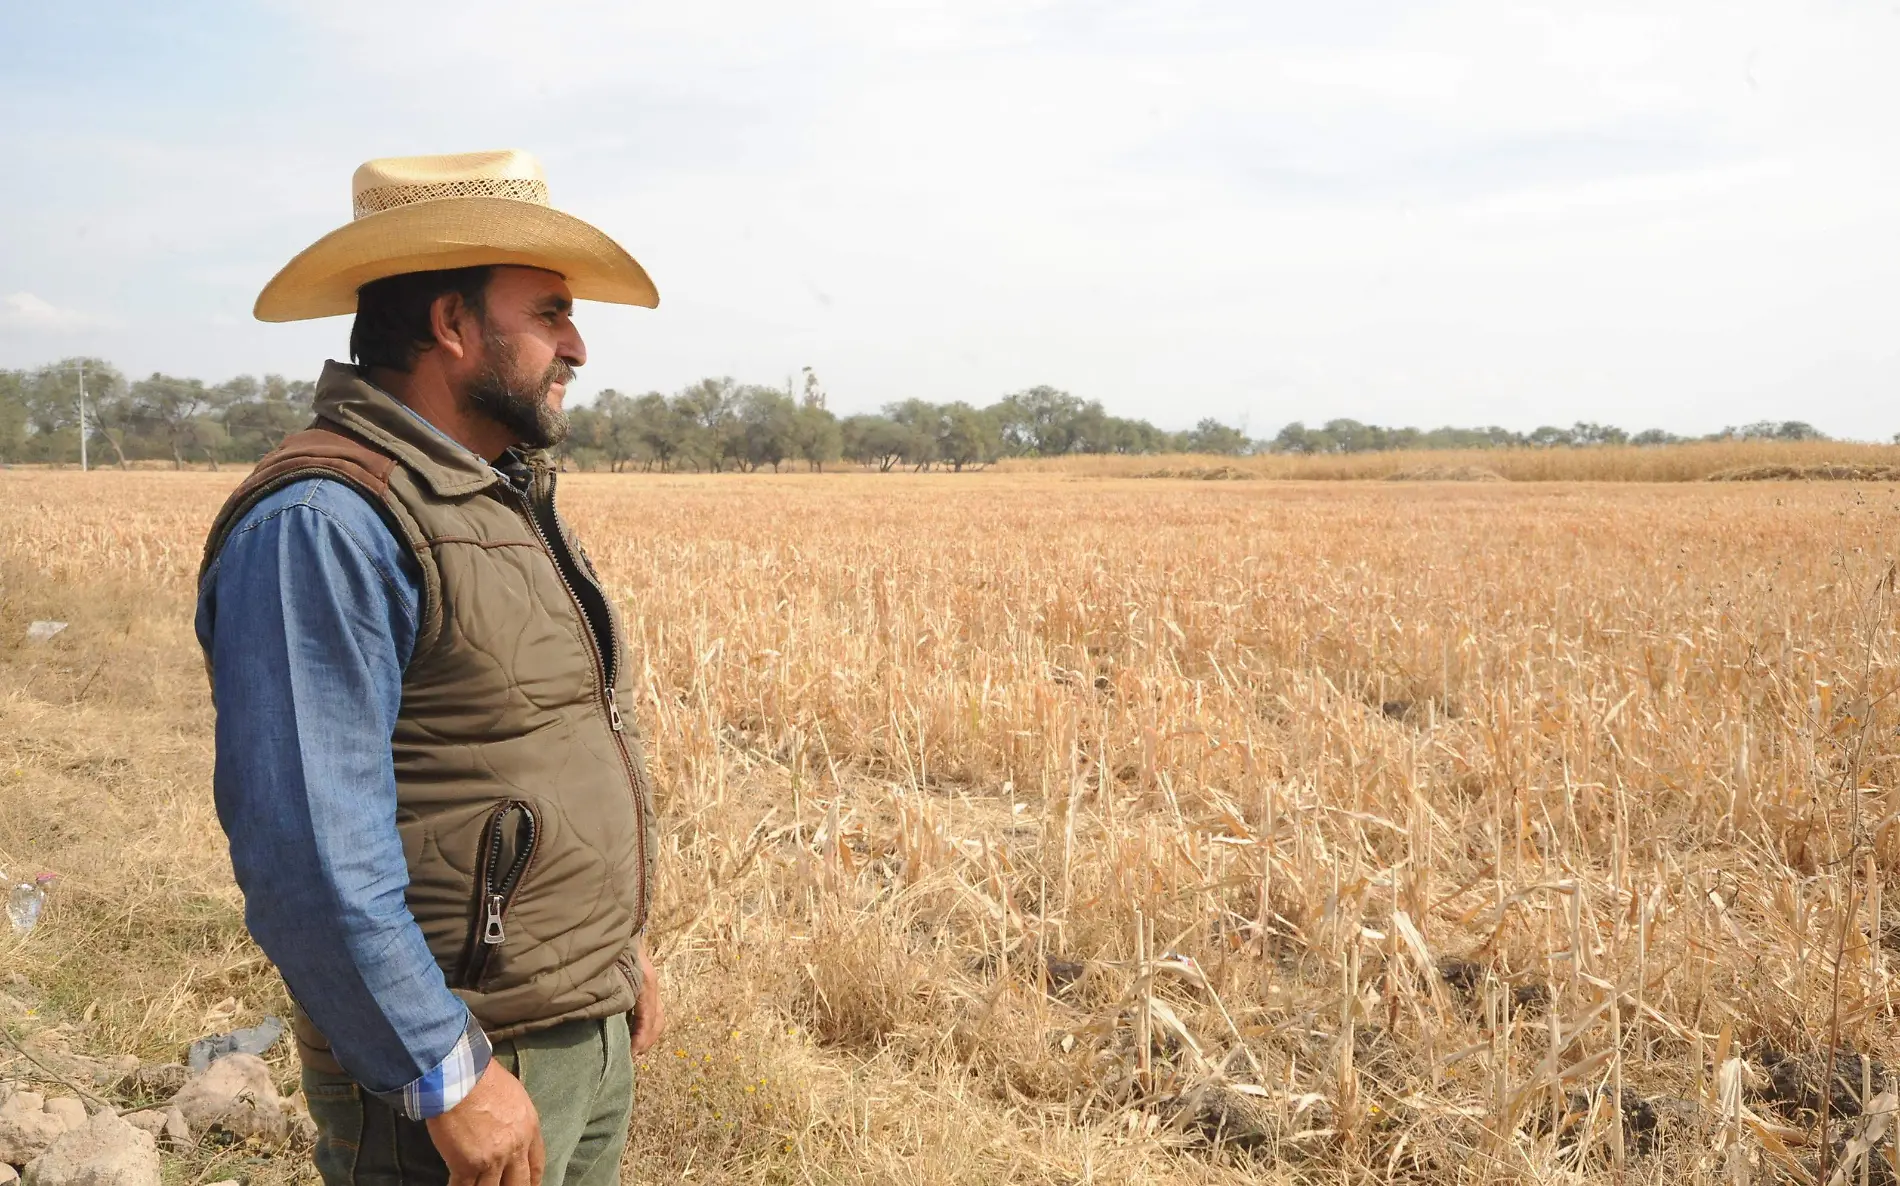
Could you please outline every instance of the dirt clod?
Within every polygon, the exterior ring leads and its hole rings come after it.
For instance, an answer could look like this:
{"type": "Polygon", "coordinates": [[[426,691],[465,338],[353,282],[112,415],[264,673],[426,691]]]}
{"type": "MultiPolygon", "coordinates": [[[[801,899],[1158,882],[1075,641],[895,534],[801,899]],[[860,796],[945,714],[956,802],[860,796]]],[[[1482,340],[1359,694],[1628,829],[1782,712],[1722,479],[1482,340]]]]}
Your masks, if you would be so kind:
{"type": "MultiPolygon", "coordinates": [[[[1759,1096],[1781,1113],[1799,1123],[1810,1123],[1819,1117],[1822,1101],[1822,1082],[1828,1078],[1828,1057],[1825,1050],[1795,1055],[1764,1041],[1751,1052],[1766,1074],[1766,1086],[1759,1089],[1759,1096]]],[[[1828,1095],[1829,1116],[1844,1119],[1859,1116],[1863,1110],[1862,1089],[1864,1077],[1871,1081],[1875,1095],[1893,1084],[1888,1068],[1879,1061],[1850,1050],[1836,1050],[1833,1062],[1833,1074],[1828,1095]]]]}

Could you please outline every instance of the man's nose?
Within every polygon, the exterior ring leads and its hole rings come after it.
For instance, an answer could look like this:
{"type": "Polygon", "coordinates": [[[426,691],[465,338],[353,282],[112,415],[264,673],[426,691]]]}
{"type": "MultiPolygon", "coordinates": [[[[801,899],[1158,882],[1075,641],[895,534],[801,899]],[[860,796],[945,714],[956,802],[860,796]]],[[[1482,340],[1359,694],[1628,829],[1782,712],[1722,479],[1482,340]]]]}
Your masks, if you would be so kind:
{"type": "Polygon", "coordinates": [[[570,325],[568,334],[559,347],[560,357],[570,365],[577,368],[586,365],[586,349],[584,341],[578,329],[570,325]]]}

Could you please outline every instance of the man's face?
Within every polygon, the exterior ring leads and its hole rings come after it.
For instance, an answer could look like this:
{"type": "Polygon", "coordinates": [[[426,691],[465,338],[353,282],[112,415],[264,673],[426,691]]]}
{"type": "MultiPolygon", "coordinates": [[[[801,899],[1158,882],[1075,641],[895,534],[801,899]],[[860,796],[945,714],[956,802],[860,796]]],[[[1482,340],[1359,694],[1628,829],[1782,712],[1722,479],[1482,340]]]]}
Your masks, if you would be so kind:
{"type": "Polygon", "coordinates": [[[570,317],[573,301],[565,280],[556,273],[528,267],[497,266],[485,292],[481,349],[469,356],[469,377],[461,395],[473,406],[509,429],[524,446],[533,449],[552,447],[568,435],[568,419],[561,407],[575,368],[586,363],[585,346],[570,317]]]}

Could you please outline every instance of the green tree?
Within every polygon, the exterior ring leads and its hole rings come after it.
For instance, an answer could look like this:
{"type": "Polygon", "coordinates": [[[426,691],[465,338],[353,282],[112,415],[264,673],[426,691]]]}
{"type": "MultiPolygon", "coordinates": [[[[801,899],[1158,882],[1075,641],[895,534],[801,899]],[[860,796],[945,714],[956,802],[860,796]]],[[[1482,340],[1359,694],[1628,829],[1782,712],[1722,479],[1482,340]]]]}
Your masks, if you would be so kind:
{"type": "Polygon", "coordinates": [[[676,401],[669,401],[662,393],[650,392],[637,398],[626,411],[632,430],[644,453],[666,473],[684,456],[688,455],[697,427],[691,415],[676,401]]]}
{"type": "Polygon", "coordinates": [[[939,458],[959,473],[967,466],[990,464],[1001,455],[1003,447],[1001,431],[995,417],[986,410],[980,410],[965,402],[959,401],[944,406],[941,410],[937,448],[939,458]]]}
{"type": "Polygon", "coordinates": [[[843,449],[842,433],[838,420],[823,404],[808,401],[796,411],[793,428],[795,455],[804,460],[813,472],[822,472],[824,464],[840,459],[843,449]]]}
{"type": "Polygon", "coordinates": [[[743,470],[752,471],[769,464],[775,472],[785,460],[795,455],[797,449],[796,432],[798,408],[790,396],[777,388],[762,386],[745,386],[736,391],[737,421],[735,458],[743,470]]]}
{"type": "Polygon", "coordinates": [[[41,460],[61,464],[79,459],[79,396],[82,367],[87,401],[88,446],[94,429],[93,406],[101,402],[110,403],[124,390],[124,379],[117,370],[104,360],[90,357],[72,357],[38,368],[24,377],[23,393],[29,441],[23,451],[41,460]]]}
{"type": "Polygon", "coordinates": [[[1619,427],[1581,421],[1574,424],[1570,432],[1570,443],[1577,446],[1621,445],[1628,443],[1628,434],[1619,427]]]}
{"type": "Polygon", "coordinates": [[[729,377],[704,379],[686,388],[675,397],[675,406],[692,427],[681,451],[693,457],[696,462],[716,472],[740,450],[736,438],[738,392],[736,383],[729,377]]]}
{"type": "Polygon", "coordinates": [[[1249,438],[1238,429],[1227,426],[1212,418],[1202,419],[1187,435],[1187,452],[1236,456],[1246,452],[1250,446],[1249,438]]]}
{"type": "Polygon", "coordinates": [[[212,444],[212,435],[202,422],[208,420],[213,404],[211,393],[201,380],[171,377],[156,372],[132,385],[130,395],[133,405],[131,417],[157,433],[167,446],[177,469],[184,468],[186,452],[203,448],[212,444]]]}
{"type": "Polygon", "coordinates": [[[221,419],[229,438],[228,455],[237,460],[255,461],[281,444],[285,437],[306,427],[311,422],[314,385],[306,381],[288,381],[282,375],[266,374],[261,381],[250,376],[239,376],[216,389],[222,401],[221,419]]]}
{"type": "Polygon", "coordinates": [[[903,430],[904,438],[901,454],[903,462],[920,470],[928,468],[939,457],[939,444],[943,429],[943,412],[937,405],[917,398],[885,405],[882,415],[903,430]]]}
{"type": "Polygon", "coordinates": [[[1007,396],[993,407],[1005,443],[1011,453],[1055,456],[1070,453],[1078,438],[1079,422],[1086,408],[1083,400],[1046,384],[1007,396]]]}
{"type": "Polygon", "coordinates": [[[1270,447],[1274,452],[1292,454],[1311,454],[1327,451],[1322,440],[1316,438],[1316,434],[1300,421],[1294,421],[1283,427],[1273,440],[1270,447]]]}
{"type": "Polygon", "coordinates": [[[888,472],[903,460],[910,441],[910,430],[883,415],[860,414],[848,417],[841,422],[842,451],[845,458],[862,465],[874,465],[882,472],[888,472]]]}
{"type": "Polygon", "coordinates": [[[620,472],[631,462],[652,460],[657,455],[648,445],[640,430],[639,401],[610,388],[602,391],[593,402],[589,446],[606,459],[611,472],[620,472]]]}
{"type": "Polygon", "coordinates": [[[0,465],[20,459],[27,446],[30,415],[27,396],[28,373],[20,370],[0,370],[0,465]]]}
{"type": "Polygon", "coordinates": [[[1725,430],[1726,435],[1737,436],[1744,440],[1768,440],[1791,441],[1824,440],[1829,438],[1806,422],[1796,421],[1777,422],[1764,420],[1745,425],[1739,430],[1731,429],[1725,430]]]}

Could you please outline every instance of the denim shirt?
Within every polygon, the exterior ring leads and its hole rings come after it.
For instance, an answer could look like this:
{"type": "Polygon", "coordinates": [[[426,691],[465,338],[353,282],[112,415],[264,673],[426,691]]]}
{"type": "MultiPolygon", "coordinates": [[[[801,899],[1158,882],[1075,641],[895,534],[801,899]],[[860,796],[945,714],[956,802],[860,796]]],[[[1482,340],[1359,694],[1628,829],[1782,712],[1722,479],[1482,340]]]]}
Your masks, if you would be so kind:
{"type": "Polygon", "coordinates": [[[200,587],[195,629],[212,674],[216,715],[215,798],[252,934],[356,1082],[417,1120],[445,1112],[463,1098],[489,1062],[489,1043],[463,1003],[450,990],[405,902],[408,871],[396,824],[397,791],[390,743],[418,622],[422,580],[413,558],[366,498],[341,481],[313,477],[262,498],[235,527],[200,587]]]}

